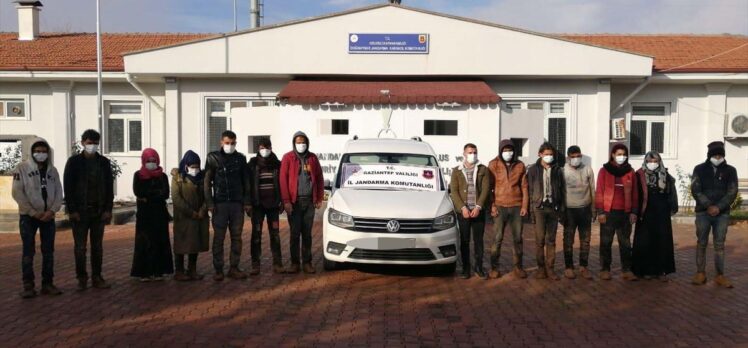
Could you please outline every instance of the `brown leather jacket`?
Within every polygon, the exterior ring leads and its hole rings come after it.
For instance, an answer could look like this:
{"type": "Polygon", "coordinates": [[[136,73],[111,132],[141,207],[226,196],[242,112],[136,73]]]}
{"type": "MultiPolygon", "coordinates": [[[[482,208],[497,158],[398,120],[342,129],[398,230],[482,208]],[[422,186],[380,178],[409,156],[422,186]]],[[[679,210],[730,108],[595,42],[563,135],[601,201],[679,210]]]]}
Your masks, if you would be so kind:
{"type": "Polygon", "coordinates": [[[489,163],[488,167],[494,179],[493,187],[494,197],[494,205],[498,207],[516,207],[527,208],[529,199],[528,190],[528,185],[526,177],[526,168],[524,163],[518,160],[513,161],[508,167],[500,156],[498,156],[489,163]]]}

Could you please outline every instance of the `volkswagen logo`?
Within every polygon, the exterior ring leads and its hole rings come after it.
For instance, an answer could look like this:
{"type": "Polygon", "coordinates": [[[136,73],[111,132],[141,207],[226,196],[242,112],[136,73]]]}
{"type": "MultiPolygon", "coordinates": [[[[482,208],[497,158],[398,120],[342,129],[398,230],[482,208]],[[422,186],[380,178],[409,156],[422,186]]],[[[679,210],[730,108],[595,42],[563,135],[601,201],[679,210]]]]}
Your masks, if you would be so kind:
{"type": "Polygon", "coordinates": [[[387,223],[386,228],[387,226],[387,231],[390,232],[395,233],[393,232],[398,232],[400,228],[400,223],[396,220],[391,220],[387,223]]]}

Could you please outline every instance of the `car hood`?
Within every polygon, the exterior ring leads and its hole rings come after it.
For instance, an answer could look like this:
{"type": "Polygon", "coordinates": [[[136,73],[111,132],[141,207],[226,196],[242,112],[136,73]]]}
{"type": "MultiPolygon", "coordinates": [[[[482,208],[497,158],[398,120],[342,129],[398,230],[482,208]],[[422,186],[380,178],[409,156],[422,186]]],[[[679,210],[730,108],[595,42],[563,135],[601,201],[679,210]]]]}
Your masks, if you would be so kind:
{"type": "Polygon", "coordinates": [[[330,207],[341,212],[355,217],[376,218],[401,218],[424,219],[434,218],[452,212],[452,205],[446,191],[399,191],[348,189],[337,189],[331,199],[330,207]]]}

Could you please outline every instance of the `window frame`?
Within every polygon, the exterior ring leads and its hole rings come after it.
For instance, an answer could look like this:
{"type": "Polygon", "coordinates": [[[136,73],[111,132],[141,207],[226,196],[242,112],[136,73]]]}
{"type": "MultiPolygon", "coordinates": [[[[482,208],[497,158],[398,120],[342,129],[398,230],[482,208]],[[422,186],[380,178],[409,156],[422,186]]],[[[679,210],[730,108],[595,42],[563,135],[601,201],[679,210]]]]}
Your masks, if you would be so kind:
{"type": "Polygon", "coordinates": [[[341,136],[348,137],[351,133],[351,122],[350,118],[336,118],[324,118],[318,119],[317,125],[318,127],[318,132],[317,132],[319,136],[341,136]],[[334,127],[333,125],[335,121],[343,121],[347,122],[347,133],[333,133],[334,127]]]}
{"type": "Polygon", "coordinates": [[[647,152],[651,151],[652,137],[652,123],[664,123],[663,136],[663,150],[660,155],[664,158],[673,158],[675,154],[673,142],[675,138],[673,134],[674,121],[673,102],[630,102],[627,112],[627,134],[630,146],[632,126],[632,122],[637,121],[642,121],[646,122],[646,131],[644,149],[644,154],[631,154],[630,156],[636,158],[643,158],[647,152]],[[634,109],[639,106],[652,107],[664,107],[663,115],[634,115],[634,109]]]}
{"type": "MultiPolygon", "coordinates": [[[[515,109],[508,106],[519,104],[521,110],[529,110],[529,104],[539,103],[543,103],[542,111],[544,115],[543,124],[543,138],[549,141],[549,131],[550,119],[554,119],[561,118],[566,120],[566,132],[565,130],[566,147],[576,143],[577,132],[575,128],[576,126],[576,98],[574,95],[555,94],[551,95],[502,95],[502,110],[510,113],[515,109]],[[551,113],[551,104],[564,104],[564,113],[551,113]]],[[[559,154],[565,153],[566,149],[556,149],[559,154]]]]}
{"type": "Polygon", "coordinates": [[[104,147],[105,154],[113,156],[139,156],[143,149],[147,148],[146,139],[146,120],[145,113],[146,103],[139,99],[110,99],[104,101],[104,123],[103,127],[104,137],[104,147]],[[111,143],[109,131],[109,124],[111,119],[118,120],[123,120],[123,151],[111,151],[111,143]],[[141,127],[140,133],[141,139],[141,150],[130,150],[130,121],[140,121],[141,127]],[[137,114],[111,114],[111,105],[136,105],[140,106],[140,112],[137,114]]]}
{"type": "MultiPolygon", "coordinates": [[[[201,104],[200,108],[201,114],[200,130],[203,135],[200,140],[200,145],[204,154],[217,150],[209,147],[210,142],[209,138],[208,126],[210,117],[224,117],[226,120],[226,130],[233,130],[233,118],[231,115],[231,102],[243,101],[247,102],[247,108],[254,108],[273,107],[277,105],[275,101],[275,95],[250,94],[242,93],[200,93],[199,95],[201,104]],[[226,104],[225,111],[212,113],[210,109],[211,102],[223,100],[226,104]],[[255,102],[267,102],[267,104],[258,103],[258,105],[254,105],[255,102]]],[[[242,137],[247,136],[244,134],[237,134],[238,137],[242,137]]]]}
{"type": "Polygon", "coordinates": [[[0,97],[0,106],[3,110],[2,115],[0,118],[1,121],[29,121],[31,112],[30,108],[29,95],[27,94],[2,94],[0,97]],[[6,110],[6,102],[17,102],[22,101],[24,105],[24,116],[20,117],[16,117],[8,116],[6,110]]]}

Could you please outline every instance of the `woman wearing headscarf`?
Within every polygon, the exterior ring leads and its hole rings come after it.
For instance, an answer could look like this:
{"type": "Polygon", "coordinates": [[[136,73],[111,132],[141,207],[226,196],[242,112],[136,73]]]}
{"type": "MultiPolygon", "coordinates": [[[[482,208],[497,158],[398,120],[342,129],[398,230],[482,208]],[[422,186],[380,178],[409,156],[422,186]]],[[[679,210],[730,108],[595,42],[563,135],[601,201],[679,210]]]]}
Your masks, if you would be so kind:
{"type": "Polygon", "coordinates": [[[171,186],[174,215],[173,230],[175,260],[176,270],[174,279],[180,281],[202,280],[203,276],[197,273],[197,260],[199,252],[209,251],[209,221],[203,188],[204,174],[201,170],[201,159],[195,152],[188,150],[180,161],[179,168],[172,169],[172,179],[171,186]],[[188,255],[188,267],[185,271],[184,255],[188,255]]]}
{"type": "Polygon", "coordinates": [[[133,190],[137,199],[136,230],[133,262],[131,276],[140,278],[141,281],[163,280],[164,275],[173,273],[173,265],[171,247],[169,237],[169,215],[166,202],[169,196],[169,184],[167,176],[160,166],[160,159],[158,153],[153,148],[148,148],[142,151],[141,158],[142,168],[135,173],[133,181],[133,190]]]}
{"type": "Polygon", "coordinates": [[[675,272],[674,250],[671,218],[678,210],[678,201],[675,180],[668,172],[662,161],[661,155],[654,150],[646,154],[642,167],[637,171],[640,206],[640,219],[636,225],[633,249],[633,272],[638,276],[647,279],[657,278],[663,281],[668,281],[667,274],[675,272]]]}

